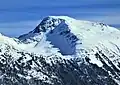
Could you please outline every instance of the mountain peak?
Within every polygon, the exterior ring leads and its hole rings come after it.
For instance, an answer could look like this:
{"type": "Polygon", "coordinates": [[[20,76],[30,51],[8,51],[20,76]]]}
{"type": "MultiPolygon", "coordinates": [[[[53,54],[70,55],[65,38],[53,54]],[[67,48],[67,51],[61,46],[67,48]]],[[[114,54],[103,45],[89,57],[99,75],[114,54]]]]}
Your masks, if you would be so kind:
{"type": "MultiPolygon", "coordinates": [[[[19,39],[27,41],[26,40],[40,41],[44,36],[48,42],[49,41],[56,47],[64,50],[64,46],[62,47],[59,45],[57,44],[63,44],[69,47],[69,49],[73,48],[76,44],[76,41],[80,40],[80,44],[82,41],[82,46],[85,48],[89,48],[94,47],[100,43],[103,43],[107,46],[109,42],[113,42],[116,43],[116,40],[119,38],[120,32],[119,30],[113,27],[110,27],[104,24],[100,23],[93,22],[87,21],[78,20],[71,18],[67,16],[47,16],[49,17],[45,17],[41,22],[34,30],[27,34],[19,37],[19,39]],[[94,43],[94,38],[97,41],[95,42],[94,43]],[[58,41],[61,42],[61,43],[58,43],[58,41]],[[73,44],[74,41],[74,45],[73,44]],[[101,38],[102,37],[104,38],[101,38]]],[[[76,46],[74,50],[70,51],[73,55],[73,52],[75,52],[76,46]]]]}
{"type": "MultiPolygon", "coordinates": [[[[119,30],[113,27],[110,27],[102,23],[91,22],[89,21],[77,20],[67,16],[47,16],[49,17],[45,17],[35,29],[29,33],[21,36],[18,38],[21,40],[25,40],[25,41],[29,39],[30,40],[37,41],[42,39],[43,35],[46,36],[49,41],[51,41],[51,39],[49,40],[48,36],[53,36],[50,38],[54,38],[55,36],[59,36],[61,37],[62,35],[64,40],[64,37],[69,37],[70,39],[67,39],[71,42],[72,42],[71,37],[75,36],[81,40],[82,40],[84,46],[87,47],[95,46],[95,44],[97,44],[102,41],[111,41],[111,39],[112,39],[116,40],[119,36],[119,30]],[[92,42],[95,40],[93,39],[96,39],[96,42],[92,42]],[[103,37],[104,35],[104,39],[100,37],[103,37]],[[89,42],[90,40],[91,42],[89,42]]],[[[55,39],[57,39],[56,37],[55,39]]],[[[56,43],[56,40],[55,41],[56,43]]]]}
{"type": "Polygon", "coordinates": [[[63,21],[64,21],[64,20],[56,17],[56,18],[52,16],[47,16],[49,17],[45,17],[40,23],[33,31],[33,33],[45,32],[49,29],[53,29],[51,28],[55,27],[63,21]]]}
{"type": "Polygon", "coordinates": [[[57,26],[62,22],[64,22],[76,20],[72,18],[67,16],[50,16],[43,18],[43,19],[39,25],[33,30],[33,33],[45,32],[49,29],[52,29],[57,26]]]}
{"type": "Polygon", "coordinates": [[[56,19],[62,19],[67,21],[68,20],[76,20],[74,18],[67,16],[48,16],[48,17],[56,19]]]}

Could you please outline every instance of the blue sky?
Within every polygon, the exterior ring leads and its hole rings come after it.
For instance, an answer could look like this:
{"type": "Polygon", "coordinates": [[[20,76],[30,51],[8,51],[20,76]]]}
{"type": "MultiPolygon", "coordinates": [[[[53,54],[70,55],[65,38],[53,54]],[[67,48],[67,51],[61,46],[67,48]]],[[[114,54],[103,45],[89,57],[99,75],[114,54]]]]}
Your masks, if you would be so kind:
{"type": "Polygon", "coordinates": [[[0,3],[0,32],[6,35],[11,36],[18,36],[21,34],[26,33],[35,28],[35,27],[40,21],[43,18],[50,15],[66,15],[77,19],[94,21],[98,21],[106,23],[116,27],[120,28],[120,0],[1,0],[0,3]]]}

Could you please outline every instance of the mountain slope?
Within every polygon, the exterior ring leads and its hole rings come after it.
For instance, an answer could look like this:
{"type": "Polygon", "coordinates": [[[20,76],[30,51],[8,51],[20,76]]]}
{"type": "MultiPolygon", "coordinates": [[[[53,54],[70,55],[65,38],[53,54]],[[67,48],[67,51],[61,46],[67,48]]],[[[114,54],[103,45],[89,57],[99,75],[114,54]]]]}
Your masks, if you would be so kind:
{"type": "Polygon", "coordinates": [[[15,84],[21,85],[25,84],[30,85],[81,85],[120,85],[120,45],[119,47],[120,39],[120,32],[118,29],[114,28],[102,23],[98,23],[86,21],[78,20],[65,16],[51,16],[44,18],[41,22],[34,30],[29,32],[29,33],[22,35],[17,39],[13,39],[11,40],[11,38],[7,38],[5,41],[1,40],[3,42],[0,43],[1,55],[0,65],[1,65],[0,69],[1,73],[0,82],[5,83],[5,85],[17,85],[15,84]],[[10,40],[12,43],[8,43],[10,40]],[[8,62],[5,65],[4,62],[8,62]]]}
{"type": "Polygon", "coordinates": [[[87,65],[78,58],[76,60],[70,59],[72,60],[62,59],[61,57],[57,56],[55,58],[54,54],[53,56],[46,56],[38,55],[31,53],[16,50],[12,51],[17,55],[15,57],[11,52],[10,53],[11,49],[5,49],[8,51],[3,54],[0,55],[0,84],[9,85],[48,85],[107,85],[118,85],[107,72],[107,71],[93,64],[89,63],[87,65]],[[19,58],[15,59],[13,59],[17,56],[19,58]]]}

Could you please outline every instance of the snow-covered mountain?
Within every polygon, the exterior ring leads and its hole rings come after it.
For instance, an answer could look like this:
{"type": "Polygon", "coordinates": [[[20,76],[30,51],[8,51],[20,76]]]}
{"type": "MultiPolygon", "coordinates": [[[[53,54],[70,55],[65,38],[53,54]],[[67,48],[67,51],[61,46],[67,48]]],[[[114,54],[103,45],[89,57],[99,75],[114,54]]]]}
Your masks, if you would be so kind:
{"type": "Polygon", "coordinates": [[[78,20],[65,16],[50,16],[43,19],[34,30],[29,32],[29,33],[22,35],[17,39],[9,38],[2,35],[0,35],[0,50],[1,48],[0,63],[1,67],[0,82],[5,83],[5,85],[8,85],[7,80],[9,81],[9,85],[25,85],[23,84],[32,85],[86,85],[120,85],[120,44],[119,46],[120,40],[120,32],[117,28],[111,27],[103,23],[93,22],[78,20]],[[8,62],[6,63],[4,65],[4,62],[8,62]]]}
{"type": "MultiPolygon", "coordinates": [[[[114,28],[102,23],[97,23],[93,22],[76,20],[72,18],[65,16],[51,16],[43,19],[43,20],[34,30],[27,34],[23,35],[19,37],[20,40],[26,42],[36,42],[34,46],[35,47],[39,47],[43,45],[43,47],[46,42],[50,42],[49,44],[53,45],[53,48],[58,48],[60,53],[63,55],[77,56],[81,55],[86,56],[86,54],[88,55],[88,53],[89,53],[91,60],[92,61],[94,62],[92,55],[96,53],[101,50],[108,55],[112,56],[112,54],[116,53],[116,55],[119,55],[119,46],[120,38],[119,40],[120,32],[118,29],[114,28]],[[85,52],[89,52],[87,53],[85,52]]],[[[95,64],[99,64],[101,65],[103,64],[97,63],[95,64]]],[[[47,46],[49,46],[48,44],[47,46]]]]}

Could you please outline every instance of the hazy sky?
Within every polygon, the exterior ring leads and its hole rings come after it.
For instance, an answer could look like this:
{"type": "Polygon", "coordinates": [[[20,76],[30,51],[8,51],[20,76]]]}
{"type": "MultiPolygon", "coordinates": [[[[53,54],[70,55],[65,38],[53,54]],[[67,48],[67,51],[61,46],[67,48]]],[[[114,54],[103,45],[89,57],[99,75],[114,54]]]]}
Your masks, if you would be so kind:
{"type": "Polygon", "coordinates": [[[6,34],[4,35],[13,36],[17,36],[21,34],[26,33],[35,28],[35,27],[40,21],[43,18],[50,15],[65,15],[78,19],[96,21],[98,21],[106,23],[120,28],[120,0],[0,0],[0,32],[6,34]]]}

